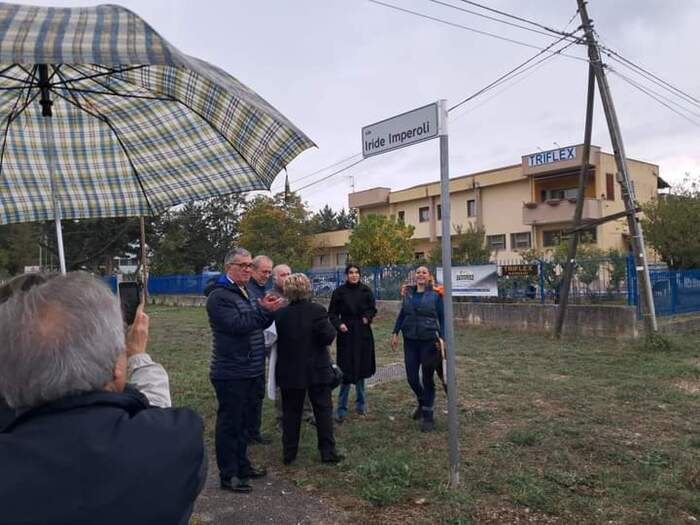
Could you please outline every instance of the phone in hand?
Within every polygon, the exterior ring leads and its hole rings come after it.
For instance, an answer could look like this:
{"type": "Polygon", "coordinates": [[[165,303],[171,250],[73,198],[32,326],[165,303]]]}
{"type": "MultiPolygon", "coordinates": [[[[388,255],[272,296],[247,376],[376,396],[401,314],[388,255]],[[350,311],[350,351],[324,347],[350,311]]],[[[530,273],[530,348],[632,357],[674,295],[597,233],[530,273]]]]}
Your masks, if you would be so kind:
{"type": "Polygon", "coordinates": [[[142,287],[140,283],[136,282],[120,282],[118,285],[119,298],[124,322],[128,325],[132,325],[134,321],[137,309],[141,301],[142,287]]]}

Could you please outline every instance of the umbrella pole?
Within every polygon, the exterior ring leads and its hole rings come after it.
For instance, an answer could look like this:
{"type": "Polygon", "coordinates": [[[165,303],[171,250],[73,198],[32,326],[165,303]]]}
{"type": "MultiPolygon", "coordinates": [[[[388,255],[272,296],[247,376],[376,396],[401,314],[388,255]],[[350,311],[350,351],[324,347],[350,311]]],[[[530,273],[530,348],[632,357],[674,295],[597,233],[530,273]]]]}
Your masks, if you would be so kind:
{"type": "Polygon", "coordinates": [[[54,145],[54,140],[52,116],[48,70],[48,65],[44,64],[40,64],[38,68],[39,72],[39,86],[41,90],[41,96],[40,103],[42,106],[43,126],[42,124],[43,141],[47,149],[47,158],[49,169],[49,179],[51,191],[60,267],[61,274],[66,274],[66,267],[61,224],[61,214],[60,203],[56,195],[55,174],[56,168],[55,164],[54,145]]]}
{"type": "Polygon", "coordinates": [[[145,221],[143,216],[140,216],[140,236],[141,258],[141,263],[143,275],[143,301],[145,305],[148,301],[148,282],[147,259],[146,247],[145,238],[145,221]]]}

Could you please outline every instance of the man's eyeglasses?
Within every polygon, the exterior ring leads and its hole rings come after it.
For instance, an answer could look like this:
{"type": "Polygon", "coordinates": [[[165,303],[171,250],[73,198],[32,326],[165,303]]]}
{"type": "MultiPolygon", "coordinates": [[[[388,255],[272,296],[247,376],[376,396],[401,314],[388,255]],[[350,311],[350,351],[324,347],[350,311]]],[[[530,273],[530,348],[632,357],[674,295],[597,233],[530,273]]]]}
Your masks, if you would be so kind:
{"type": "Polygon", "coordinates": [[[231,265],[234,265],[239,267],[244,270],[247,270],[252,269],[253,266],[252,263],[240,263],[232,262],[231,265]]]}

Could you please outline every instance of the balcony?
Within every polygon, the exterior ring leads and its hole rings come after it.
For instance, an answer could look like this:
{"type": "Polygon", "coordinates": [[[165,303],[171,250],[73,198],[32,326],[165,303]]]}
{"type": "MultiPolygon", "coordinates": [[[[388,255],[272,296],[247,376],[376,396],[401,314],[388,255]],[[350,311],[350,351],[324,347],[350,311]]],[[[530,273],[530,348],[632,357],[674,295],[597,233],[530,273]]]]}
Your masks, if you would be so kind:
{"type": "MultiPolygon", "coordinates": [[[[523,224],[530,225],[539,225],[544,224],[572,222],[576,205],[576,199],[554,199],[539,203],[525,203],[523,206],[523,224]]],[[[602,217],[602,201],[599,199],[589,198],[585,198],[583,205],[582,220],[598,219],[602,217]]]]}

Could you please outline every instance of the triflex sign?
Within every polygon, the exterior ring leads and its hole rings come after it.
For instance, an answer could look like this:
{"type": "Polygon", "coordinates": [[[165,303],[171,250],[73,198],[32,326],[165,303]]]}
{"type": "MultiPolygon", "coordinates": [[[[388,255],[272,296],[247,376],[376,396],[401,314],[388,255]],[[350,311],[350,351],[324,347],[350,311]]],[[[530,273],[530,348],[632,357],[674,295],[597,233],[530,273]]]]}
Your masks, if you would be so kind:
{"type": "Polygon", "coordinates": [[[576,146],[566,147],[537,153],[526,156],[527,166],[529,168],[533,168],[556,163],[568,161],[576,161],[576,146]]]}

